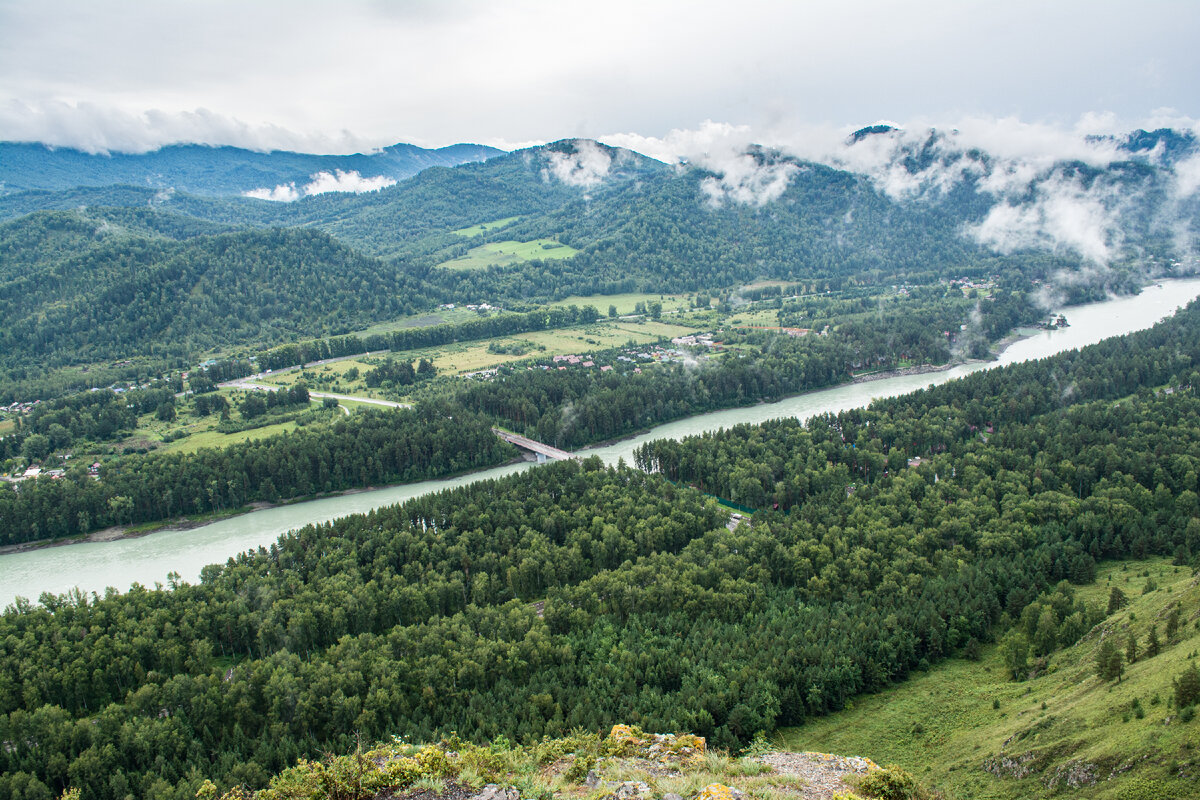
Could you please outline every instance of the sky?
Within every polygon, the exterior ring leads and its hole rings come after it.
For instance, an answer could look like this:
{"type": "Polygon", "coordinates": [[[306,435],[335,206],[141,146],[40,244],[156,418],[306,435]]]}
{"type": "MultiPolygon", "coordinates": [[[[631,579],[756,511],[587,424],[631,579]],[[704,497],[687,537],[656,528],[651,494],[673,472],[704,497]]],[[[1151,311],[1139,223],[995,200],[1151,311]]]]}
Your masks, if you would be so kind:
{"type": "Polygon", "coordinates": [[[308,2],[304,0],[0,0],[0,138],[104,151],[140,152],[178,141],[329,153],[358,152],[402,141],[434,147],[464,141],[510,147],[570,137],[594,137],[667,156],[706,137],[735,135],[764,142],[839,135],[882,119],[910,125],[1052,132],[1112,132],[1161,123],[1194,128],[1200,109],[1200,5],[1196,0],[1002,0],[914,0],[678,2],[574,2],[437,0],[308,2]]]}

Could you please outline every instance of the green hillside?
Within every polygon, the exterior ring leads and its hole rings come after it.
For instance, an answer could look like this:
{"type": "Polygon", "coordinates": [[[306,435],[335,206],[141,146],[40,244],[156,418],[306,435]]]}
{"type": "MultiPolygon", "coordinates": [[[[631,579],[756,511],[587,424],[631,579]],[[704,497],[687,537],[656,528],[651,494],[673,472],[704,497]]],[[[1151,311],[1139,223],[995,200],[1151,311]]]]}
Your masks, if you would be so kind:
{"type": "MultiPolygon", "coordinates": [[[[334,335],[425,308],[432,303],[422,282],[376,260],[356,253],[319,231],[274,229],[202,236],[177,241],[161,234],[173,220],[142,213],[113,211],[99,218],[75,212],[43,212],[0,226],[0,367],[25,367],[35,360],[42,367],[150,355],[184,358],[211,348],[276,342],[321,332],[334,335]]],[[[191,222],[188,233],[199,233],[206,226],[191,222]]]]}
{"type": "Polygon", "coordinates": [[[1200,723],[1183,718],[1173,702],[1174,680],[1196,664],[1200,640],[1200,581],[1192,569],[1173,565],[1169,559],[1109,563],[1100,569],[1096,582],[1076,591],[1085,602],[1106,605],[1112,587],[1120,588],[1131,601],[1072,646],[1052,653],[1048,668],[1034,679],[1011,681],[999,647],[986,647],[980,660],[952,659],[875,696],[857,699],[852,708],[777,733],[776,740],[785,747],[859,753],[881,763],[897,763],[955,797],[1001,800],[1047,796],[1056,792],[1090,798],[1193,797],[1200,760],[1200,723]],[[1131,633],[1139,644],[1139,660],[1127,665],[1121,682],[1106,681],[1097,676],[1096,663],[1101,640],[1113,638],[1123,653],[1131,633]],[[1163,650],[1155,657],[1144,655],[1151,627],[1156,626],[1163,650]],[[1182,609],[1181,629],[1168,641],[1164,630],[1174,608],[1182,609]],[[1159,587],[1146,592],[1148,582],[1159,587]]]}

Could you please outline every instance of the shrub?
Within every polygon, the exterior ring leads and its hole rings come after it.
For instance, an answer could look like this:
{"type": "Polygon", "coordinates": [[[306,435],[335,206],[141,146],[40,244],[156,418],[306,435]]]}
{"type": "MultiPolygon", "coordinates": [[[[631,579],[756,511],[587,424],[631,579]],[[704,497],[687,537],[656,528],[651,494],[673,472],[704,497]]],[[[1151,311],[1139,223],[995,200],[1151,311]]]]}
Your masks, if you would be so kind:
{"type": "Polygon", "coordinates": [[[897,765],[889,765],[884,769],[872,771],[857,781],[857,789],[868,796],[885,800],[914,800],[921,797],[919,787],[915,778],[897,765]]]}

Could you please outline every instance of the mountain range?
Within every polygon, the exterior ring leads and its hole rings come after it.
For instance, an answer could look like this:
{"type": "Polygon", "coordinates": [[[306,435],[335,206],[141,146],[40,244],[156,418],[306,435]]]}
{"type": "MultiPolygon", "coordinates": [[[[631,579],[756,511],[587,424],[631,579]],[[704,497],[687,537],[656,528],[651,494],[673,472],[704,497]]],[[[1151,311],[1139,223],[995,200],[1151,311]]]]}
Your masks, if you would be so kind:
{"type": "Polygon", "coordinates": [[[347,155],[320,155],[281,151],[259,152],[233,147],[183,144],[169,146],[145,153],[92,153],[66,148],[54,148],[38,143],[4,142],[0,144],[0,195],[29,190],[61,190],[81,186],[129,185],[160,190],[176,190],[200,195],[235,196],[258,190],[271,191],[280,186],[298,185],[300,191],[324,172],[336,186],[339,175],[358,177],[342,180],[342,185],[355,186],[372,179],[375,185],[389,185],[433,166],[450,166],[489,159],[504,152],[499,149],[475,144],[457,144],[437,149],[427,149],[409,144],[397,144],[371,153],[347,155]]]}

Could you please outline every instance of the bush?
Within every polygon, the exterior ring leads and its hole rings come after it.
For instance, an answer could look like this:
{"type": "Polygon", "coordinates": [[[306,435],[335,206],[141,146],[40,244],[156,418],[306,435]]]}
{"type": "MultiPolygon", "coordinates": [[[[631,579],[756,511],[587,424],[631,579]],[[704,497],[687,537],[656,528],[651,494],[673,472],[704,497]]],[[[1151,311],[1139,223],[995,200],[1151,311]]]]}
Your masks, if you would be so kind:
{"type": "Polygon", "coordinates": [[[856,788],[865,795],[883,800],[915,800],[922,796],[916,779],[900,767],[896,765],[888,765],[886,768],[870,772],[865,776],[858,780],[856,788]]]}

